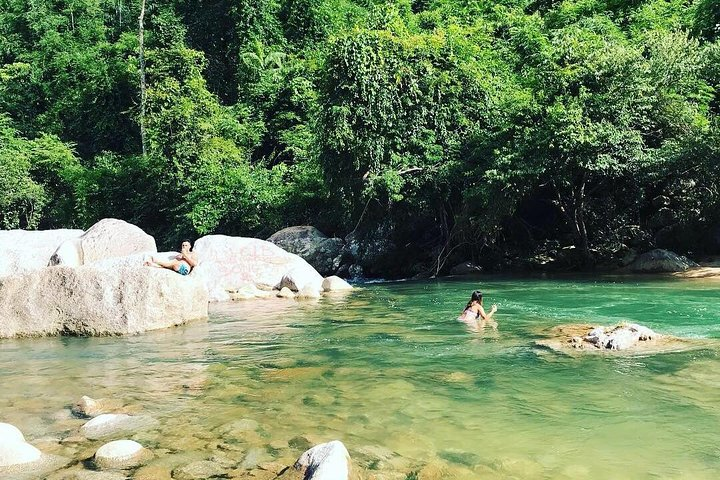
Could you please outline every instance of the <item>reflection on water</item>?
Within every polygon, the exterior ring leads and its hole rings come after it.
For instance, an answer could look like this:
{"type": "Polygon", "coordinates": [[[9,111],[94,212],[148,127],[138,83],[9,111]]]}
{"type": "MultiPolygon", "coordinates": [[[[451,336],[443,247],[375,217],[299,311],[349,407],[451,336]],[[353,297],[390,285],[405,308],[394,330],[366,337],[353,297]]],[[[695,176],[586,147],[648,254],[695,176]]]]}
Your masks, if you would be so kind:
{"type": "Polygon", "coordinates": [[[368,478],[403,478],[420,469],[439,478],[621,478],[715,478],[720,464],[720,363],[717,349],[649,356],[565,357],[532,348],[536,329],[567,322],[615,323],[626,319],[668,334],[720,338],[718,283],[638,279],[522,280],[486,277],[481,286],[489,303],[498,303],[498,331],[469,332],[456,318],[477,283],[450,281],[369,285],[344,297],[327,297],[312,303],[273,300],[212,306],[211,321],[127,338],[51,338],[0,342],[0,420],[16,425],[45,452],[70,457],[77,462],[90,457],[102,442],[73,441],[84,421],[70,417],[68,407],[82,395],[121,399],[127,411],[152,415],[159,423],[130,437],[156,451],[155,468],[170,470],[196,460],[210,459],[236,473],[268,461],[292,462],[308,445],[340,438],[368,478]]]}

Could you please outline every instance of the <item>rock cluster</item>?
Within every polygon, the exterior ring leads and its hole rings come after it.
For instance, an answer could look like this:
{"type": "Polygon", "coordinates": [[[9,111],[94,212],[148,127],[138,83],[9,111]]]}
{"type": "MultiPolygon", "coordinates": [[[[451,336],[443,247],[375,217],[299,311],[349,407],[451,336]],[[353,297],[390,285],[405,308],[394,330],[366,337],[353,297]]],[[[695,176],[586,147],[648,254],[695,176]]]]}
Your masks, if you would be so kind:
{"type": "MultiPolygon", "coordinates": [[[[38,232],[14,231],[0,233],[0,300],[0,338],[64,334],[79,335],[121,335],[168,327],[207,317],[207,302],[275,297],[280,290],[285,298],[315,299],[325,292],[350,290],[351,286],[338,277],[323,278],[308,262],[270,242],[257,239],[212,235],[200,238],[194,244],[199,263],[187,277],[165,269],[144,267],[143,263],[151,257],[168,260],[175,257],[175,252],[158,253],[154,239],[136,226],[118,219],[103,219],[86,231],[64,230],[38,232]]],[[[294,233],[315,239],[323,237],[320,233],[306,229],[294,233]]]]}
{"type": "Polygon", "coordinates": [[[574,337],[570,340],[576,348],[581,348],[587,343],[599,348],[603,348],[613,350],[626,350],[635,346],[638,342],[652,340],[660,336],[647,327],[636,324],[623,324],[611,328],[607,328],[600,326],[594,328],[584,337],[574,337]]]}

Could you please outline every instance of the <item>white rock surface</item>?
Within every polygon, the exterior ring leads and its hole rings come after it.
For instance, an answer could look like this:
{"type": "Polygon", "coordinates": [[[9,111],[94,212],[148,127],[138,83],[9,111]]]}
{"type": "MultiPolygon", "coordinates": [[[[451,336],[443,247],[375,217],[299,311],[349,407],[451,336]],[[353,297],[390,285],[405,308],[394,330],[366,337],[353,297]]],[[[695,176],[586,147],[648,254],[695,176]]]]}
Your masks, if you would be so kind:
{"type": "Polygon", "coordinates": [[[193,250],[197,254],[199,263],[190,276],[200,277],[208,289],[210,301],[230,301],[229,291],[236,291],[246,286],[264,284],[274,286],[279,285],[283,277],[291,278],[298,290],[308,285],[320,292],[323,279],[318,272],[304,260],[298,256],[287,252],[272,243],[259,239],[218,235],[211,235],[200,238],[195,242],[193,250]]]}
{"type": "Polygon", "coordinates": [[[0,338],[65,334],[86,335],[112,335],[131,334],[178,325],[193,320],[207,318],[208,299],[205,288],[199,280],[182,276],[169,270],[141,266],[133,267],[106,267],[84,266],[79,268],[61,267],[50,267],[20,276],[0,278],[0,338]]]}
{"type": "Polygon", "coordinates": [[[24,442],[25,440],[23,435],[19,429],[13,425],[6,423],[0,423],[0,444],[8,442],[24,442]]]}
{"type": "Polygon", "coordinates": [[[321,297],[320,292],[311,286],[308,285],[300,290],[297,295],[297,298],[304,299],[317,299],[321,297]]]}
{"type": "Polygon", "coordinates": [[[116,435],[119,433],[130,432],[146,428],[157,423],[157,421],[148,416],[142,415],[112,414],[101,414],[84,424],[80,429],[80,433],[89,439],[94,440],[112,435],[116,435]]]}
{"type": "Polygon", "coordinates": [[[351,469],[349,453],[342,442],[337,440],[326,443],[317,445],[303,453],[294,465],[295,469],[301,471],[305,480],[346,480],[349,478],[351,469]]]}
{"type": "Polygon", "coordinates": [[[16,230],[0,231],[0,278],[9,275],[26,273],[46,267],[51,257],[60,244],[70,239],[77,238],[83,234],[83,230],[63,229],[57,230],[38,231],[16,230]]]}
{"type": "Polygon", "coordinates": [[[0,443],[0,467],[7,467],[15,465],[28,463],[37,461],[41,458],[42,454],[38,449],[23,441],[10,441],[0,443]]]}
{"type": "Polygon", "coordinates": [[[341,278],[337,276],[331,276],[323,279],[322,287],[325,292],[329,292],[342,291],[352,290],[353,288],[350,284],[341,278]]]}
{"type": "Polygon", "coordinates": [[[284,287],[277,293],[277,297],[282,298],[292,299],[296,297],[295,293],[288,288],[284,287]]]}
{"type": "Polygon", "coordinates": [[[105,444],[96,451],[94,458],[95,465],[101,469],[118,468],[122,469],[137,466],[146,460],[151,456],[150,452],[137,442],[130,440],[117,440],[105,444]]]}
{"type": "Polygon", "coordinates": [[[138,253],[157,252],[154,238],[138,227],[122,220],[107,218],[99,221],[78,238],[69,239],[60,245],[50,259],[49,265],[80,266],[111,257],[122,257],[138,253]]]}

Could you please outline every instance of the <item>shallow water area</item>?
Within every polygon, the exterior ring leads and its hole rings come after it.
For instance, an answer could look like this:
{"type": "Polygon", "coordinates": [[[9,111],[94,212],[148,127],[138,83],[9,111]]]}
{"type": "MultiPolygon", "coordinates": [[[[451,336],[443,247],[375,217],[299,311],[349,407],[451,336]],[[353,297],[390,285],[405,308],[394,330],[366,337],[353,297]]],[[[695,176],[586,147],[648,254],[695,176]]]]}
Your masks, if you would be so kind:
{"type": "Polygon", "coordinates": [[[70,441],[85,421],[71,417],[68,407],[83,395],[121,399],[128,413],[142,413],[159,421],[126,435],[156,452],[155,467],[171,471],[198,460],[212,460],[233,475],[270,461],[292,463],[308,445],[335,439],[342,440],[367,478],[378,472],[389,478],[410,478],[424,468],[438,472],[438,478],[514,478],[715,479],[720,466],[720,349],[712,348],[655,355],[562,356],[533,346],[539,328],[582,322],[609,325],[624,321],[643,324],[661,333],[720,341],[720,282],[644,277],[579,277],[524,279],[485,276],[479,279],[370,284],[346,295],[305,302],[269,300],[212,305],[210,321],[138,336],[118,338],[53,338],[0,341],[0,420],[18,426],[28,440],[46,453],[68,457],[77,463],[89,458],[104,441],[70,441]],[[499,330],[469,331],[455,319],[475,288],[486,292],[486,307],[497,302],[499,330]]]}

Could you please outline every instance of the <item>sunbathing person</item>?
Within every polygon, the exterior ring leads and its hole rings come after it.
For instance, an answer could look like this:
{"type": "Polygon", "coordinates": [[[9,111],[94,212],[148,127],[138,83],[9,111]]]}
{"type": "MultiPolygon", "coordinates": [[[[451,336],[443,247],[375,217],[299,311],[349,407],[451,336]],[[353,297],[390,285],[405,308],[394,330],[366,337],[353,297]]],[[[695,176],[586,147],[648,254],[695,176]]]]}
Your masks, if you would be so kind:
{"type": "Polygon", "coordinates": [[[196,254],[191,251],[191,244],[189,240],[184,240],[181,245],[181,251],[173,260],[165,261],[159,260],[154,257],[152,257],[150,261],[146,261],[143,265],[170,269],[182,275],[188,275],[197,264],[197,259],[196,254]]]}

